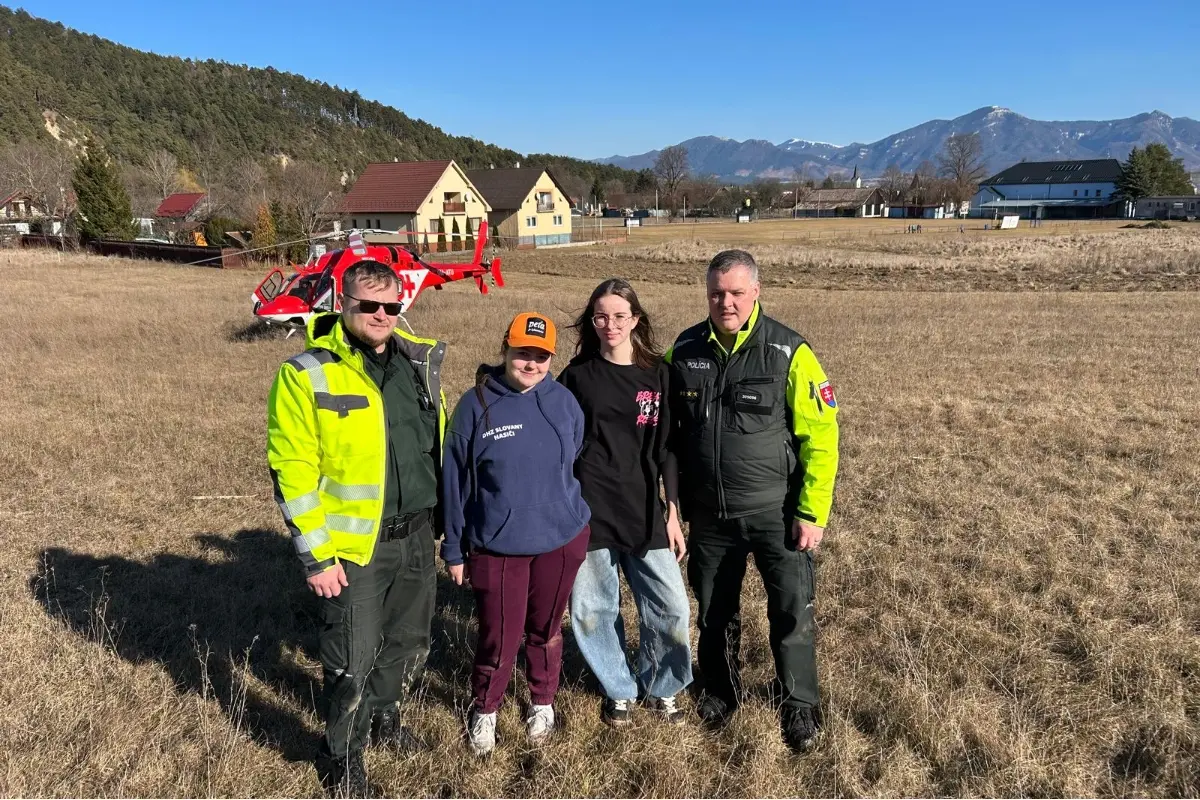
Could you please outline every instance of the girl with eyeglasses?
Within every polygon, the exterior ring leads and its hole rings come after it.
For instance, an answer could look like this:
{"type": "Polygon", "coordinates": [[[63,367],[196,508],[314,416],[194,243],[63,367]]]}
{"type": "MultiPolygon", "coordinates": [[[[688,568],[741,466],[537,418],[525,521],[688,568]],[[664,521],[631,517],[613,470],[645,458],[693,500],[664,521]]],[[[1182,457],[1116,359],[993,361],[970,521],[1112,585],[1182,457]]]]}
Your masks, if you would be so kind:
{"type": "Polygon", "coordinates": [[[610,278],[596,288],[574,326],[578,334],[576,355],[558,379],[575,396],[584,412],[584,445],[574,469],[591,512],[589,552],[577,576],[570,602],[572,628],[580,650],[605,692],[600,718],[615,728],[629,724],[632,706],[640,696],[664,720],[675,725],[685,719],[676,698],[692,681],[688,600],[679,564],[687,552],[678,517],[675,464],[668,448],[667,368],[658,349],[650,319],[629,282],[610,278]],[[640,617],[640,641],[635,674],[629,668],[618,578],[624,572],[640,617]],[[667,504],[660,497],[660,479],[665,485],[667,504]]]}

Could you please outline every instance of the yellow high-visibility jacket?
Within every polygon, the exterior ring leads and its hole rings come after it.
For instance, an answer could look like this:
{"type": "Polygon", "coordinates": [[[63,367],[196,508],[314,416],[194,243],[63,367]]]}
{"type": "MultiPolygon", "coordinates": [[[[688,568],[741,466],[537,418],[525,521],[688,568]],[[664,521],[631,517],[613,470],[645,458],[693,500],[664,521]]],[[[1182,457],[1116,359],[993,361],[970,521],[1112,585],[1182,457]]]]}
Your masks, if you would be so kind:
{"type": "MultiPolygon", "coordinates": [[[[349,345],[339,314],[321,314],[308,320],[305,351],[282,364],[269,393],[267,455],[277,500],[299,556],[309,576],[330,568],[341,558],[364,566],[371,561],[381,520],[387,467],[387,424],[381,391],[364,369],[361,355],[349,345]]],[[[416,337],[398,329],[394,331],[400,353],[410,361],[422,377],[427,398],[438,404],[436,451],[440,456],[446,423],[446,406],[439,379],[446,345],[436,340],[416,337]]]]}

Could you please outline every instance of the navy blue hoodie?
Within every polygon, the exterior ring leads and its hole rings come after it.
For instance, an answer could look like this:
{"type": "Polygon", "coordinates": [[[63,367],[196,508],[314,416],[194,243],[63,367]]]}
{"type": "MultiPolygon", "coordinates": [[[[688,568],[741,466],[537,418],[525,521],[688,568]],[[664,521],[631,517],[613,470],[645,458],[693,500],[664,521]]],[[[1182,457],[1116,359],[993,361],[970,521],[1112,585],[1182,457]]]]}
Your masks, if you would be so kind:
{"type": "Polygon", "coordinates": [[[536,555],[557,549],[578,535],[590,520],[590,511],[584,500],[572,467],[583,445],[584,415],[572,393],[548,375],[526,394],[515,391],[504,382],[502,368],[487,369],[482,389],[484,404],[474,388],[460,398],[447,433],[443,465],[443,505],[446,528],[441,557],[450,565],[462,563],[465,550],[482,549],[508,555],[536,555]]]}

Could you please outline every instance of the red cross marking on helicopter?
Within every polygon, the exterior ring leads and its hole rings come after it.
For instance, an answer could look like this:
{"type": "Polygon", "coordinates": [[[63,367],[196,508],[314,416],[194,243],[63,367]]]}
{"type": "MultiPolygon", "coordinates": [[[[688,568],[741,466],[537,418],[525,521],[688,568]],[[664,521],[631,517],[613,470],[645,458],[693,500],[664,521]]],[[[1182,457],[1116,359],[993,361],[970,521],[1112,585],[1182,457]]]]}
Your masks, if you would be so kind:
{"type": "Polygon", "coordinates": [[[408,298],[413,298],[418,288],[409,275],[407,271],[402,271],[400,275],[401,293],[401,297],[408,298]]]}

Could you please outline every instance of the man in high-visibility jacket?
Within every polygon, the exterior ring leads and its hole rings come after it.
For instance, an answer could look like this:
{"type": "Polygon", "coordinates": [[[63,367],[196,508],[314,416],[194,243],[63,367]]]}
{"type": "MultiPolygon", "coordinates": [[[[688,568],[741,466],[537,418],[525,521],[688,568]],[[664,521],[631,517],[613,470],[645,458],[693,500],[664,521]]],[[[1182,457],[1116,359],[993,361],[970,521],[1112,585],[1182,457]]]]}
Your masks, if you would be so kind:
{"type": "Polygon", "coordinates": [[[748,555],[752,554],[766,589],[770,643],[782,696],[781,725],[784,739],[795,751],[805,751],[815,743],[820,727],[813,616],[814,580],[813,554],[822,538],[829,517],[838,462],[838,405],[833,388],[804,337],[766,315],[759,304],[758,268],[750,253],[733,249],[717,254],[708,267],[709,319],[681,333],[668,354],[672,429],[669,448],[678,466],[681,514],[690,524],[688,578],[698,602],[698,661],[703,691],[696,710],[707,725],[724,726],[740,700],[740,596],[748,555]]]}
{"type": "Polygon", "coordinates": [[[323,667],[326,728],[317,767],[328,791],[358,797],[370,792],[362,755],[368,738],[410,748],[420,744],[399,722],[399,703],[428,657],[436,583],[434,544],[445,406],[439,378],[446,345],[395,329],[400,309],[396,274],[387,266],[366,260],[352,266],[343,276],[342,313],[314,316],[307,325],[307,350],[282,364],[269,394],[268,457],[277,499],[312,591],[321,598],[320,658],[323,667]]]}

